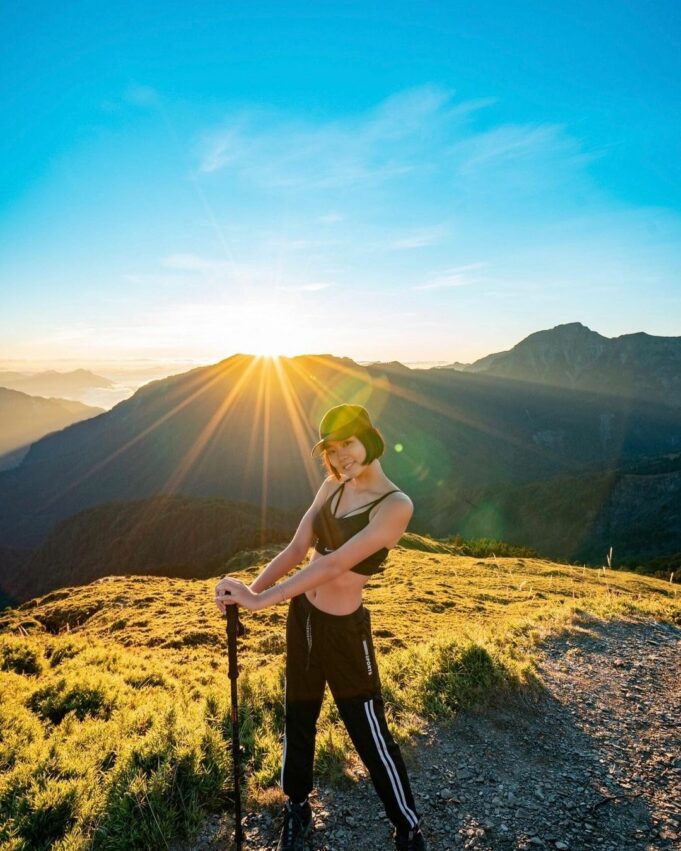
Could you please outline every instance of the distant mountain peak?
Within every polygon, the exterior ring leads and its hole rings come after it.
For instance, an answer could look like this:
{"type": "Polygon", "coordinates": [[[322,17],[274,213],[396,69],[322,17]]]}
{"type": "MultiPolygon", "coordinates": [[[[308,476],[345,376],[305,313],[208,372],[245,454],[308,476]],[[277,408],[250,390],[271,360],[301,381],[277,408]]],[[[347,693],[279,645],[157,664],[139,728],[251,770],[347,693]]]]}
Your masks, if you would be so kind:
{"type": "Polygon", "coordinates": [[[532,343],[539,341],[543,342],[553,340],[557,342],[573,341],[580,343],[587,341],[607,341],[607,338],[589,328],[580,322],[573,322],[557,325],[550,329],[546,329],[535,332],[529,335],[514,346],[514,350],[532,343]]]}
{"type": "Polygon", "coordinates": [[[675,407],[681,405],[681,337],[661,337],[640,332],[609,338],[597,333],[580,322],[570,322],[530,334],[509,350],[488,355],[465,367],[464,371],[523,381],[635,398],[645,398],[675,407]]]}
{"type": "Polygon", "coordinates": [[[379,367],[394,370],[398,370],[411,372],[411,368],[398,361],[394,360],[389,362],[383,361],[372,361],[365,364],[368,367],[379,367]]]}

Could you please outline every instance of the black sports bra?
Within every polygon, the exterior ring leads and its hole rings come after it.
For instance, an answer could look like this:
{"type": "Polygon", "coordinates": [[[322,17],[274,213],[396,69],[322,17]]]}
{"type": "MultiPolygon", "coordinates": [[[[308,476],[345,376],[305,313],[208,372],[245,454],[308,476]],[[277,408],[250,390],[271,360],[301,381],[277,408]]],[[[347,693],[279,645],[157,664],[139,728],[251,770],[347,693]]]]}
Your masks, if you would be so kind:
{"type": "MultiPolygon", "coordinates": [[[[336,505],[336,511],[345,485],[345,481],[340,487],[329,496],[313,520],[313,529],[315,536],[314,549],[321,554],[325,555],[337,549],[368,525],[370,512],[372,508],[392,493],[400,491],[396,489],[388,492],[367,504],[351,511],[349,515],[338,517],[331,511],[331,503],[334,497],[340,492],[336,505]],[[359,508],[365,509],[358,514],[359,508]]],[[[369,556],[351,568],[352,572],[368,576],[385,570],[383,564],[390,550],[384,547],[369,556]]]]}

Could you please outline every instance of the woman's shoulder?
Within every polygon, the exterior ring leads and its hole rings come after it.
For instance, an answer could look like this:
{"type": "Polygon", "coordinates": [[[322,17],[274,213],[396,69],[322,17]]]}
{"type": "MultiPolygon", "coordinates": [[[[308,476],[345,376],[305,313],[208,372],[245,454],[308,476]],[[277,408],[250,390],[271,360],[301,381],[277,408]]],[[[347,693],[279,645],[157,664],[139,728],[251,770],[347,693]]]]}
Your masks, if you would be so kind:
{"type": "Polygon", "coordinates": [[[409,506],[413,512],[414,507],[411,498],[396,484],[392,481],[388,480],[386,489],[384,493],[387,494],[383,502],[395,505],[409,506]]]}
{"type": "Polygon", "coordinates": [[[401,504],[409,507],[413,510],[414,507],[411,499],[403,490],[398,490],[391,494],[385,501],[390,501],[394,504],[401,504]]]}
{"type": "Polygon", "coordinates": [[[318,511],[326,505],[335,491],[334,484],[338,485],[337,481],[333,476],[329,476],[323,480],[319,487],[311,506],[309,510],[318,511]]]}
{"type": "Polygon", "coordinates": [[[389,523],[392,528],[404,530],[408,525],[413,515],[414,507],[410,497],[400,489],[389,489],[372,510],[371,521],[380,524],[389,523]]]}
{"type": "Polygon", "coordinates": [[[333,475],[329,475],[322,483],[319,493],[323,500],[327,499],[342,487],[343,483],[337,479],[333,475]]]}

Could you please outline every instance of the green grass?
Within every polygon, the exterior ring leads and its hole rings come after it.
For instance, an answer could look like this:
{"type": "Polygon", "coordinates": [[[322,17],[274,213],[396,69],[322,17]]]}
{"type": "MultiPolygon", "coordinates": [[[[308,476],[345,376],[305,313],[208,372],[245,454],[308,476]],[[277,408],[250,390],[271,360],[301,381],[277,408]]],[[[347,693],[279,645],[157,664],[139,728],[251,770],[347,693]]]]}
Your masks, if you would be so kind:
{"type": "MultiPolygon", "coordinates": [[[[212,601],[213,581],[150,577],[115,577],[83,587],[55,592],[0,616],[0,848],[15,851],[165,848],[174,837],[191,837],[207,812],[228,808],[231,787],[229,685],[226,674],[224,623],[212,601]]],[[[410,535],[392,554],[386,574],[372,579],[366,590],[392,726],[398,739],[407,740],[424,722],[515,691],[540,688],[532,660],[542,636],[597,618],[651,617],[681,624],[679,586],[637,574],[570,567],[534,557],[458,556],[456,545],[410,535]]],[[[254,808],[277,800],[283,717],[283,663],[286,605],[255,614],[242,613],[248,633],[241,645],[240,721],[247,768],[247,804],[254,808]]],[[[326,699],[320,720],[317,753],[318,774],[335,782],[351,783],[358,763],[332,702],[326,699]]],[[[264,550],[230,565],[249,579],[272,554],[264,550]]]]}

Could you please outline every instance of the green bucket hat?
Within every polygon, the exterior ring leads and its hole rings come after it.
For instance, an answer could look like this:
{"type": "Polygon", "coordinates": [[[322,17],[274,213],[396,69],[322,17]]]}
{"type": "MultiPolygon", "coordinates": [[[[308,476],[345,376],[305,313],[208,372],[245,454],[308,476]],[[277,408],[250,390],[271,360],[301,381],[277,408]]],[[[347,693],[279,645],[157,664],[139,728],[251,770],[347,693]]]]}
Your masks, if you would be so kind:
{"type": "Polygon", "coordinates": [[[319,456],[324,449],[326,441],[343,439],[374,428],[367,410],[360,405],[348,404],[342,404],[330,409],[323,417],[319,427],[320,440],[312,447],[311,456],[319,456]]]}

